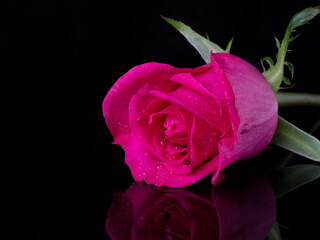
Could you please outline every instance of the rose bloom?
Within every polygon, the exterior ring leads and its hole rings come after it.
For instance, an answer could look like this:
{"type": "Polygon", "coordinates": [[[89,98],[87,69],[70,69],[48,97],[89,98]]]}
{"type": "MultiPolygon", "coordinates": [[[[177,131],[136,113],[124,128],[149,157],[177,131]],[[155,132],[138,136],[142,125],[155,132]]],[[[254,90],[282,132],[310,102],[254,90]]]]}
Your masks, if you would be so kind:
{"type": "Polygon", "coordinates": [[[108,93],[103,102],[103,114],[107,125],[114,139],[114,143],[120,145],[125,151],[125,161],[130,168],[134,179],[158,186],[183,187],[193,183],[212,173],[212,184],[219,182],[224,176],[223,169],[234,162],[251,158],[263,150],[271,140],[277,125],[277,103],[274,93],[261,73],[249,63],[235,56],[225,53],[211,53],[211,63],[192,69],[179,69],[166,64],[154,63],[147,63],[135,67],[118,79],[108,93]]]}
{"type": "Polygon", "coordinates": [[[252,180],[236,186],[226,186],[221,185],[210,188],[201,189],[197,188],[195,192],[184,189],[159,188],[141,183],[133,183],[125,193],[115,192],[112,203],[108,211],[108,215],[106,221],[106,231],[112,240],[160,240],[164,239],[205,240],[262,240],[266,237],[272,226],[276,218],[276,201],[270,184],[264,178],[256,178],[252,180]]]}

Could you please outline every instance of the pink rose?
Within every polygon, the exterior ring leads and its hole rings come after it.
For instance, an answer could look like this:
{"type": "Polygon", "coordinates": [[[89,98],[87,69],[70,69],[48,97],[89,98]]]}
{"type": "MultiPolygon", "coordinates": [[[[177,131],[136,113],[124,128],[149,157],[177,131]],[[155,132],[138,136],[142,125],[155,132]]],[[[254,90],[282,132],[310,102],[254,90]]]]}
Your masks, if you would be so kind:
{"type": "Polygon", "coordinates": [[[159,188],[141,183],[133,183],[125,193],[118,192],[114,193],[114,197],[111,205],[108,211],[108,215],[106,221],[106,231],[112,240],[126,240],[130,239],[135,240],[145,239],[149,240],[167,239],[204,240],[208,239],[215,240],[262,240],[266,237],[272,226],[276,217],[276,201],[270,184],[262,178],[257,178],[239,186],[223,186],[221,185],[203,189],[196,189],[197,194],[193,192],[182,189],[159,188]]]}
{"type": "Polygon", "coordinates": [[[106,123],[114,138],[114,143],[120,145],[125,151],[125,161],[130,168],[134,179],[139,182],[143,180],[150,184],[154,184],[158,186],[183,187],[198,181],[210,173],[213,173],[212,184],[218,183],[224,176],[222,170],[233,162],[250,158],[262,151],[270,142],[277,124],[277,101],[270,87],[260,72],[250,64],[235,56],[224,53],[211,54],[211,63],[192,69],[179,69],[166,64],[154,63],[146,63],[133,68],[114,83],[103,102],[103,113],[106,123]]]}

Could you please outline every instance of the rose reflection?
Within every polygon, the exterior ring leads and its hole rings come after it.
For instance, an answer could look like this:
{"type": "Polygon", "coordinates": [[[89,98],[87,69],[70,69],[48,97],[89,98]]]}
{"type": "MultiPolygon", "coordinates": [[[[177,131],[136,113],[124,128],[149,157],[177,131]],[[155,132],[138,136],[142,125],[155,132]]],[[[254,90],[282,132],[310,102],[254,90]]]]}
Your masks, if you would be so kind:
{"type": "Polygon", "coordinates": [[[141,183],[133,183],[125,193],[116,192],[106,219],[106,231],[113,240],[145,239],[149,240],[167,239],[171,240],[176,239],[190,239],[203,240],[207,239],[218,240],[262,240],[266,237],[272,226],[276,216],[276,203],[271,186],[265,179],[259,177],[242,184],[237,184],[237,186],[225,185],[216,186],[205,189],[196,188],[192,190],[180,189],[159,188],[141,183]]]}

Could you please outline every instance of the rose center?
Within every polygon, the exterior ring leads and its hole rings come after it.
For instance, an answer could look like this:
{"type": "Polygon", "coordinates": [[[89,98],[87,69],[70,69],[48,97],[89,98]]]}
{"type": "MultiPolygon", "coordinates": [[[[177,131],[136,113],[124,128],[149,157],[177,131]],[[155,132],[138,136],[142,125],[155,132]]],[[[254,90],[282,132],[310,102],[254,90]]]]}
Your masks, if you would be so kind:
{"type": "Polygon", "coordinates": [[[186,131],[185,123],[175,117],[168,115],[165,120],[164,125],[164,129],[165,139],[171,143],[176,145],[177,149],[180,148],[186,148],[188,145],[188,135],[186,131]]]}

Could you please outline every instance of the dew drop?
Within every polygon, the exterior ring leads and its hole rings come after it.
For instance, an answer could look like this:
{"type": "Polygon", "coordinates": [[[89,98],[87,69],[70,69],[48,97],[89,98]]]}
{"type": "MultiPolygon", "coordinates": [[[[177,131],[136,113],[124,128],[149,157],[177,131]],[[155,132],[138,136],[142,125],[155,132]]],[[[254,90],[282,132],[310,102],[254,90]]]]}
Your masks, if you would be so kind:
{"type": "Polygon", "coordinates": [[[157,170],[162,170],[163,168],[162,164],[159,164],[156,166],[157,170]]]}

